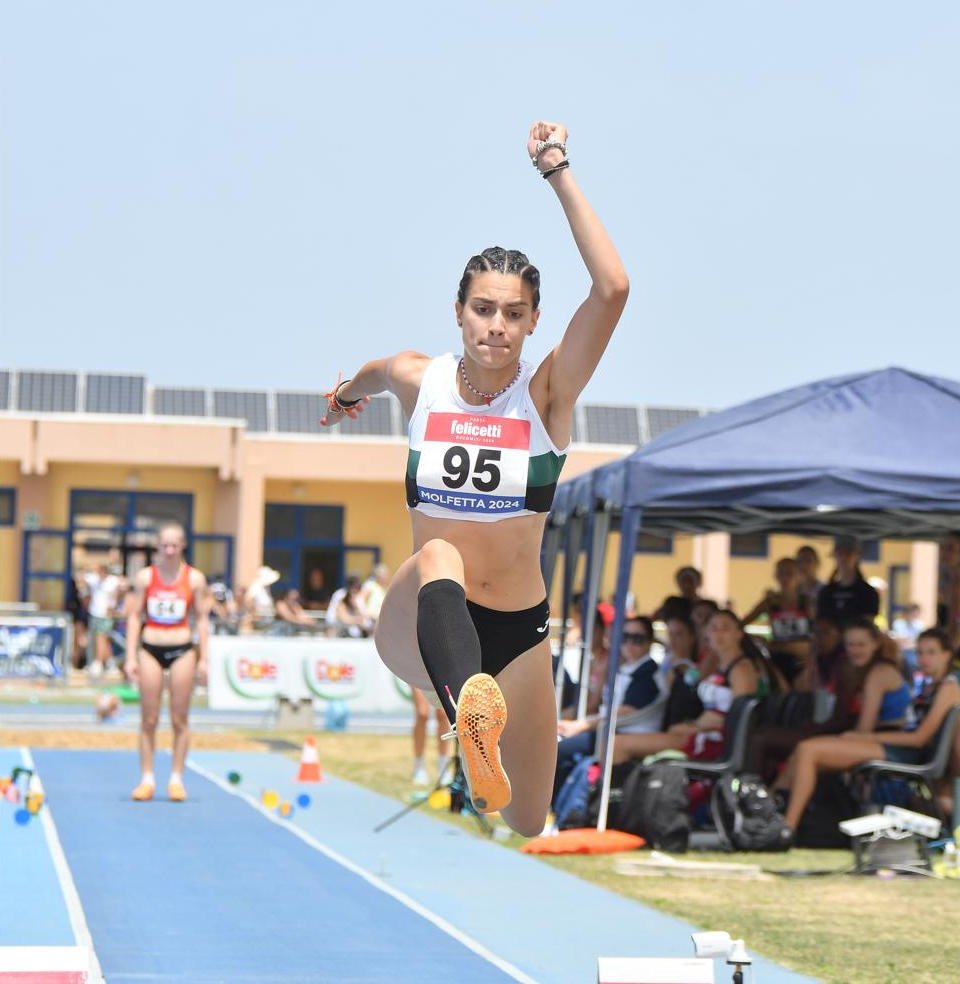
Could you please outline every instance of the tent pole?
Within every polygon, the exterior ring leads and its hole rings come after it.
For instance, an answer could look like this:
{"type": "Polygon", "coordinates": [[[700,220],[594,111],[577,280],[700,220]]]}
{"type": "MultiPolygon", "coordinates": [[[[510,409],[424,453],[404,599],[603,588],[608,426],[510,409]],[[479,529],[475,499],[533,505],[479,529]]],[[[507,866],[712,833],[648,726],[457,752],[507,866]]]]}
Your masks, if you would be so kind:
{"type": "Polygon", "coordinates": [[[588,553],[585,576],[586,584],[581,617],[582,633],[580,666],[577,695],[577,720],[586,717],[589,694],[589,681],[592,659],[592,645],[600,587],[604,567],[610,523],[610,511],[605,503],[602,511],[592,511],[589,523],[588,553]]]}
{"type": "Polygon", "coordinates": [[[564,527],[558,524],[548,523],[544,535],[541,551],[541,571],[545,584],[547,597],[549,597],[554,577],[558,553],[564,527]]]}
{"type": "Polygon", "coordinates": [[[607,678],[605,690],[606,702],[606,720],[601,723],[598,736],[603,735],[603,748],[601,756],[603,779],[597,829],[600,833],[606,829],[612,770],[612,758],[616,727],[617,709],[614,705],[615,682],[618,668],[626,602],[640,521],[640,509],[624,506],[621,521],[621,542],[614,604],[615,614],[611,635],[607,678]]]}
{"type": "Polygon", "coordinates": [[[561,622],[559,641],[559,656],[555,676],[555,700],[558,717],[562,709],[562,701],[564,677],[564,663],[563,654],[566,641],[567,627],[566,623],[571,601],[574,578],[581,546],[584,521],[582,517],[573,512],[569,517],[565,532],[563,581],[562,585],[561,622]]]}

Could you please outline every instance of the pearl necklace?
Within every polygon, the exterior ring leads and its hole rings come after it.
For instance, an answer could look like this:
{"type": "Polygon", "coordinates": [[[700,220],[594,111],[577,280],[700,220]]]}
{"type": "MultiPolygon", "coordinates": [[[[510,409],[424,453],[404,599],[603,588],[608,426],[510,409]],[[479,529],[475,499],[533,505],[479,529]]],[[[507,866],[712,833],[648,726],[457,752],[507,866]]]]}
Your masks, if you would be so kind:
{"type": "Polygon", "coordinates": [[[520,365],[518,362],[517,372],[513,379],[507,384],[499,390],[493,393],[486,393],[475,388],[470,382],[467,376],[464,361],[462,357],[459,363],[460,371],[464,384],[472,394],[485,400],[488,405],[492,404],[492,400],[498,397],[508,390],[517,380],[520,375],[520,365]]]}

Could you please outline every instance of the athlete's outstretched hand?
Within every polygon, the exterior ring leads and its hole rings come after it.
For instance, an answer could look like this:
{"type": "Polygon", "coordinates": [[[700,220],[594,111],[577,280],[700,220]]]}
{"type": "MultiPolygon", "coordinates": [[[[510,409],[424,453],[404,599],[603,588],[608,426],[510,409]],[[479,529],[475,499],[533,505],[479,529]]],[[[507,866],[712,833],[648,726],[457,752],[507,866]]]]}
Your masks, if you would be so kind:
{"type": "Polygon", "coordinates": [[[365,396],[357,405],[341,411],[334,408],[332,401],[329,403],[327,412],[320,420],[320,425],[328,427],[333,426],[342,421],[343,418],[348,417],[355,420],[363,411],[370,400],[370,396],[365,396]]]}
{"type": "MultiPolygon", "coordinates": [[[[565,145],[568,137],[566,128],[560,124],[543,121],[536,121],[531,126],[526,148],[531,160],[536,156],[538,143],[542,141],[555,141],[565,145]]],[[[538,168],[542,171],[559,164],[564,158],[563,152],[558,148],[549,148],[543,152],[538,161],[538,168]]]]}
{"type": "MultiPolygon", "coordinates": [[[[328,401],[328,410],[320,420],[320,424],[326,427],[333,426],[338,423],[345,417],[356,419],[370,401],[370,396],[363,396],[356,405],[342,409],[334,406],[333,397],[341,386],[342,374],[338,374],[337,384],[330,393],[324,394],[328,401]]],[[[344,394],[340,395],[345,399],[350,399],[344,394]]],[[[344,381],[344,385],[349,381],[344,381]]]]}

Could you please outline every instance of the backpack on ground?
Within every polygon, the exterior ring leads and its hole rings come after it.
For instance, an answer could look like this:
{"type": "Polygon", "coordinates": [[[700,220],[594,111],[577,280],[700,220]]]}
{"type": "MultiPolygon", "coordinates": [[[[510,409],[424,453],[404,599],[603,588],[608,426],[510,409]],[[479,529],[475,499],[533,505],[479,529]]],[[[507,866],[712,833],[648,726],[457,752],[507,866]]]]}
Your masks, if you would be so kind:
{"type": "Polygon", "coordinates": [[[792,838],[791,831],[778,811],[774,800],[757,775],[725,775],[714,784],[711,803],[711,808],[718,832],[728,848],[743,851],[770,851],[787,850],[791,845],[792,838]]]}
{"type": "Polygon", "coordinates": [[[827,773],[819,776],[815,790],[799,822],[794,842],[799,846],[813,848],[845,848],[850,846],[850,838],[839,829],[840,822],[860,815],[863,811],[841,776],[836,773],[827,773]]]}
{"type": "Polygon", "coordinates": [[[648,765],[636,763],[624,781],[616,818],[615,828],[642,836],[651,848],[680,854],[687,850],[691,825],[686,775],[683,769],[663,763],[648,765]]]}
{"type": "MultiPolygon", "coordinates": [[[[611,772],[611,779],[606,826],[610,829],[623,829],[620,825],[619,816],[623,793],[623,786],[628,777],[637,766],[637,762],[625,762],[613,766],[611,772]]],[[[587,821],[585,826],[596,826],[599,819],[600,805],[602,794],[602,774],[599,774],[599,763],[597,780],[589,784],[587,807],[587,821]]]]}
{"type": "Polygon", "coordinates": [[[557,794],[554,805],[555,823],[559,830],[589,826],[588,803],[592,788],[596,786],[600,768],[597,759],[586,755],[573,768],[557,794]]]}

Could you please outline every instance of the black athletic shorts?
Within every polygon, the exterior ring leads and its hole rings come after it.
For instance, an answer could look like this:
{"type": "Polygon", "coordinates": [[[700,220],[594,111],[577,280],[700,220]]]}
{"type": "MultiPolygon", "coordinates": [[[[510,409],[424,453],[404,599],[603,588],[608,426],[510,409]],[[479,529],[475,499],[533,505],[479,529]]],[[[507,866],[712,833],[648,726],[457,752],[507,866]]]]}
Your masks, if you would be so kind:
{"type": "Polygon", "coordinates": [[[168,669],[180,657],[194,648],[194,643],[190,643],[175,645],[160,645],[141,642],[139,646],[158,661],[163,669],[168,669]]]}
{"type": "Polygon", "coordinates": [[[500,611],[487,608],[467,600],[468,611],[478,634],[481,648],[481,671],[495,676],[520,655],[549,637],[549,603],[547,599],[528,609],[517,611],[500,611]]]}

